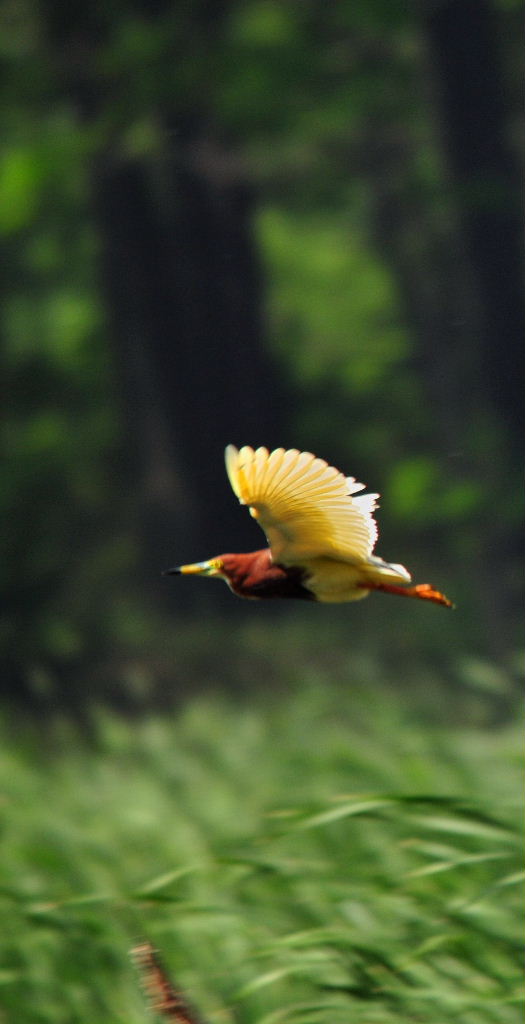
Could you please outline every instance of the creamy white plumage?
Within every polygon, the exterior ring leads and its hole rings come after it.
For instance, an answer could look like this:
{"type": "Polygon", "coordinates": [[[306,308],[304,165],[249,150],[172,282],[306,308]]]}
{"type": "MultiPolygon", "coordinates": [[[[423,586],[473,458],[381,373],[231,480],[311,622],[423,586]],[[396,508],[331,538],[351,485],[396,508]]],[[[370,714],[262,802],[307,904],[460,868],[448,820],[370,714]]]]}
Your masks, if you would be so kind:
{"type": "MultiPolygon", "coordinates": [[[[412,577],[403,566],[386,562],[372,555],[378,532],[373,514],[379,494],[358,495],[365,486],[351,477],[347,477],[323,460],[308,452],[279,448],[271,452],[262,447],[255,450],[247,446],[239,450],[230,444],[225,454],[227,472],[233,490],[242,504],[246,505],[265,533],[275,564],[308,566],[312,578],[324,581],[323,592],[329,594],[327,572],[333,576],[334,600],[341,600],[341,591],[354,582],[376,579],[380,582],[409,583],[412,577]]],[[[344,599],[356,599],[366,596],[364,589],[360,587],[344,599]]]]}

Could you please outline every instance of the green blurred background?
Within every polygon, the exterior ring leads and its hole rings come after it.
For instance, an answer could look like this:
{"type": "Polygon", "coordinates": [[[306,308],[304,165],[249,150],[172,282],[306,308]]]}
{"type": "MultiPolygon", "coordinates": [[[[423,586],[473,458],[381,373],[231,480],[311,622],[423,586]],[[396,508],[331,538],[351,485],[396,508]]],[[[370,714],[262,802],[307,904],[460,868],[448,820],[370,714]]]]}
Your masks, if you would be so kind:
{"type": "Polygon", "coordinates": [[[0,5],[2,80],[0,173],[2,437],[0,805],[0,1018],[8,1024],[142,1024],[149,1018],[127,951],[144,937],[160,947],[182,990],[216,1024],[518,1024],[522,992],[522,733],[516,720],[521,648],[522,578],[523,303],[518,182],[523,155],[519,86],[522,73],[521,6],[516,0],[284,0],[126,0],[65,3],[5,0],[0,5]],[[263,546],[262,534],[231,493],[222,462],[226,443],[308,448],[381,493],[379,555],[407,566],[417,582],[429,581],[456,601],[456,611],[379,594],[350,606],[238,601],[222,583],[160,576],[170,565],[263,546]]]}
{"type": "Polygon", "coordinates": [[[4,380],[2,506],[3,685],[7,700],[28,709],[81,711],[101,701],[129,709],[171,704],[195,689],[278,687],[289,660],[296,664],[316,630],[316,656],[362,659],[400,688],[422,670],[438,674],[440,688],[485,695],[503,711],[517,668],[519,643],[523,316],[519,231],[519,4],[510,0],[400,4],[391,0],[200,2],[39,3],[5,1],[0,10],[3,69],[0,229],[3,247],[1,360],[4,380]],[[307,448],[381,492],[379,555],[407,565],[417,581],[429,580],[457,601],[455,613],[383,597],[341,608],[242,605],[217,583],[161,579],[163,567],[261,545],[263,539],[229,490],[221,459],[228,443],[307,448]]]}

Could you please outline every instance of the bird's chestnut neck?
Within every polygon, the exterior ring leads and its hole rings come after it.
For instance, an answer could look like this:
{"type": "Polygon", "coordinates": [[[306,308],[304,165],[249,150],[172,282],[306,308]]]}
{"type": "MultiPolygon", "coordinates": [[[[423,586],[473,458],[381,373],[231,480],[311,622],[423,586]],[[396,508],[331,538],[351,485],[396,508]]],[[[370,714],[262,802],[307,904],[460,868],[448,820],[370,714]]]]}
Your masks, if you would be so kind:
{"type": "Polygon", "coordinates": [[[263,599],[283,597],[291,597],[308,600],[314,600],[314,595],[305,585],[305,573],[300,567],[286,567],[273,563],[269,547],[254,552],[241,554],[227,554],[220,556],[223,575],[233,592],[242,597],[263,599]]]}
{"type": "Polygon", "coordinates": [[[270,550],[267,548],[248,553],[229,553],[218,556],[222,566],[222,573],[232,589],[236,592],[241,592],[258,578],[263,578],[269,570],[272,565],[270,550]]]}

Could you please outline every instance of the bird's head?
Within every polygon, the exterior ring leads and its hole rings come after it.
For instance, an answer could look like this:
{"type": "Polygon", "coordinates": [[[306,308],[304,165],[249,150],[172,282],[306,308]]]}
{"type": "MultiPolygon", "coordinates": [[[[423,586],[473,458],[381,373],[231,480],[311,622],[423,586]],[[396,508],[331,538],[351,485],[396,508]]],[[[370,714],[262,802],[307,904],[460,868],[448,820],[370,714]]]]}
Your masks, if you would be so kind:
{"type": "Polygon", "coordinates": [[[224,580],[234,592],[243,596],[251,596],[249,591],[255,586],[259,585],[266,575],[271,562],[271,556],[268,548],[260,551],[246,554],[226,554],[201,562],[178,566],[165,571],[163,575],[178,574],[192,576],[216,577],[224,580]]]}

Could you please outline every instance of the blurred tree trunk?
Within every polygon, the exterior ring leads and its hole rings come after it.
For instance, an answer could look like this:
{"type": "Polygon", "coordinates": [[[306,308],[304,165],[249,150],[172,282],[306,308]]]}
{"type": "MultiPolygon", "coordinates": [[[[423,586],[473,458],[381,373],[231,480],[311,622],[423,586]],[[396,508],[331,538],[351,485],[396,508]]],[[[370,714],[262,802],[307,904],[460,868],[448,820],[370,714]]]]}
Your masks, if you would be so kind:
{"type": "Polygon", "coordinates": [[[226,443],[278,444],[282,417],[277,384],[262,344],[261,281],[252,232],[252,197],[240,177],[215,175],[211,161],[199,167],[194,142],[170,131],[175,140],[171,148],[170,173],[160,194],[156,193],[143,164],[121,162],[93,175],[95,204],[104,244],[104,282],[113,324],[135,470],[141,482],[140,511],[145,527],[145,551],[153,573],[173,560],[194,560],[253,542],[253,530],[244,516],[235,525],[235,504],[224,473],[223,450],[226,443]]]}
{"type": "MultiPolygon", "coordinates": [[[[156,109],[159,145],[149,157],[131,157],[119,135],[99,150],[90,174],[93,207],[102,242],[102,282],[116,353],[116,363],[125,414],[123,486],[129,490],[144,555],[144,576],[158,595],[158,571],[174,562],[192,560],[253,544],[254,532],[245,516],[235,517],[235,504],[224,473],[223,450],[226,443],[282,444],[283,405],[276,374],[263,346],[262,283],[253,231],[254,197],[244,178],[242,167],[215,141],[206,108],[207,98],[173,90],[156,109]]],[[[48,16],[48,33],[62,73],[64,94],[73,97],[86,124],[111,123],[116,97],[107,94],[100,68],[114,26],[111,19],[81,3],[63,15],[61,6],[52,3],[48,16]]],[[[201,56],[218,44],[223,6],[204,2],[181,12],[178,33],[173,31],[171,5],[162,0],[152,5],[137,1],[136,8],[151,24],[158,46],[156,77],[160,85],[168,63],[187,60],[183,47],[194,41],[201,56]],[[178,39],[181,51],[166,55],[162,45],[162,18],[167,17],[171,39],[178,39]]]]}
{"type": "Polygon", "coordinates": [[[481,361],[494,404],[498,409],[507,432],[511,450],[520,452],[523,435],[524,306],[519,174],[508,145],[509,130],[508,113],[499,49],[501,29],[495,9],[487,0],[442,0],[427,7],[426,32],[441,113],[441,135],[461,216],[466,247],[482,310],[481,361]]]}
{"type": "MultiPolygon", "coordinates": [[[[428,90],[429,109],[438,109],[428,133],[444,166],[440,186],[431,194],[422,185],[418,164],[418,145],[404,125],[379,114],[369,129],[363,149],[363,161],[374,195],[374,230],[378,247],[386,256],[399,283],[408,321],[414,326],[417,359],[428,398],[429,433],[442,464],[458,482],[470,479],[489,493],[511,493],[514,473],[507,451],[520,451],[516,441],[521,425],[523,305],[520,287],[514,176],[503,143],[505,127],[495,51],[495,29],[484,1],[431,3],[427,20],[430,60],[420,71],[420,84],[428,90]]],[[[509,526],[490,514],[482,530],[473,531],[469,550],[456,550],[464,567],[471,563],[473,578],[482,583],[472,598],[476,605],[481,647],[487,639],[496,656],[509,649],[509,624],[516,621],[512,592],[520,586],[516,578],[516,537],[509,551],[509,526]],[[495,551],[506,585],[494,585],[495,551]]]]}

